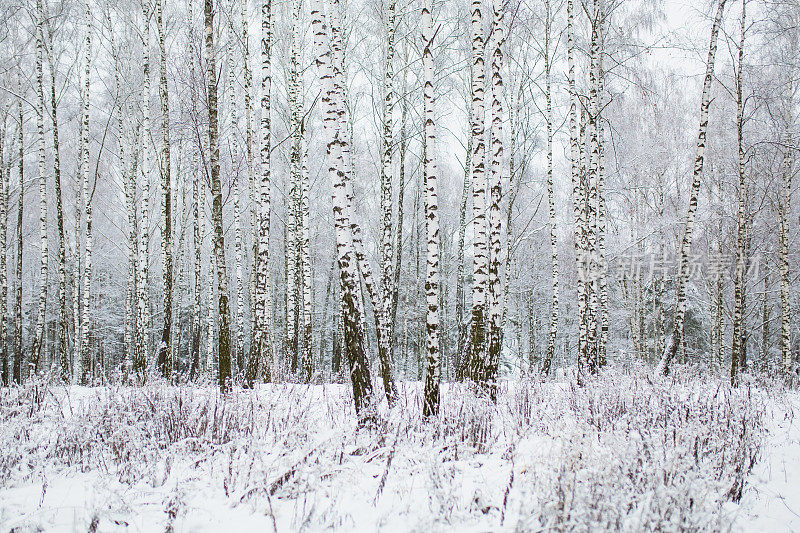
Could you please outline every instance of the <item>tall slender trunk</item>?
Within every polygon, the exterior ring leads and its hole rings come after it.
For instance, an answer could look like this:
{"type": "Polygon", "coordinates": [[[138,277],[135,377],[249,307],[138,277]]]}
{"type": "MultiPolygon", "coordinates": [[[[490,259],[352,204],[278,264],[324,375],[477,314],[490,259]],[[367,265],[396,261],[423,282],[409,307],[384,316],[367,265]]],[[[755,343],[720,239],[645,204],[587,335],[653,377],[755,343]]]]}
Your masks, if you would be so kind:
{"type": "Polygon", "coordinates": [[[597,0],[593,0],[591,15],[591,31],[589,77],[588,141],[589,147],[587,175],[588,189],[587,214],[588,218],[585,222],[588,235],[588,282],[586,286],[588,298],[587,307],[588,330],[587,332],[588,368],[591,373],[596,373],[598,366],[598,306],[599,290],[598,225],[599,195],[598,187],[599,167],[598,106],[599,88],[598,64],[600,55],[599,38],[600,13],[597,0]]]}
{"type": "Polygon", "coordinates": [[[308,168],[308,151],[305,138],[305,125],[301,120],[301,140],[300,207],[301,217],[300,240],[300,253],[302,296],[302,366],[304,381],[308,382],[312,379],[314,371],[313,358],[313,324],[312,311],[313,301],[312,272],[310,246],[310,201],[309,197],[310,185],[310,180],[308,168]]]}
{"type": "Polygon", "coordinates": [[[426,319],[427,368],[424,389],[423,416],[426,418],[438,416],[440,399],[441,361],[439,349],[440,322],[439,285],[439,226],[437,176],[435,160],[435,129],[434,62],[432,50],[436,33],[432,18],[432,0],[424,0],[422,8],[422,31],[423,51],[422,55],[425,152],[424,164],[426,197],[427,270],[425,287],[427,308],[426,319]]]}
{"type": "Polygon", "coordinates": [[[150,38],[150,12],[147,4],[143,3],[142,7],[143,29],[142,33],[143,45],[143,81],[140,94],[143,115],[142,122],[142,134],[140,138],[142,158],[141,171],[141,202],[142,208],[138,231],[137,290],[137,317],[135,358],[133,369],[139,381],[143,381],[146,377],[149,352],[148,289],[148,262],[149,216],[148,212],[151,164],[149,143],[151,130],[150,121],[149,99],[150,95],[150,56],[149,52],[150,38]]]}
{"type": "Polygon", "coordinates": [[[464,177],[459,215],[458,252],[456,287],[456,319],[458,331],[457,345],[455,352],[455,376],[458,381],[462,381],[465,377],[466,365],[465,356],[466,356],[468,325],[464,320],[465,298],[464,288],[465,280],[465,259],[464,248],[466,235],[468,198],[471,193],[471,173],[472,149],[474,140],[471,134],[472,123],[471,106],[468,104],[467,129],[467,142],[464,169],[464,177]]]}
{"type": "Polygon", "coordinates": [[[771,333],[769,324],[771,319],[771,310],[769,304],[768,291],[769,279],[769,275],[765,274],[764,279],[764,286],[762,300],[762,322],[761,357],[761,365],[762,371],[767,372],[770,365],[769,357],[770,347],[770,337],[771,333]]]}
{"type": "Polygon", "coordinates": [[[0,131],[0,362],[2,366],[0,378],[0,384],[7,386],[9,382],[9,369],[8,360],[9,354],[8,345],[8,317],[7,306],[8,284],[7,257],[8,198],[10,169],[5,167],[3,160],[4,141],[6,137],[6,124],[4,116],[2,127],[0,131]]]}
{"type": "Polygon", "coordinates": [[[217,271],[219,324],[218,353],[218,377],[220,389],[225,392],[229,389],[231,376],[231,344],[229,299],[225,257],[224,234],[222,219],[222,197],[219,152],[216,53],[214,38],[214,0],[205,0],[205,42],[207,65],[207,93],[209,128],[209,144],[211,173],[212,219],[214,235],[214,253],[217,271]]]}
{"type": "MultiPolygon", "coordinates": [[[[212,248],[206,280],[207,290],[206,315],[206,343],[205,366],[205,372],[212,373],[214,357],[214,344],[216,319],[214,309],[214,272],[215,258],[212,248]]],[[[205,229],[204,234],[209,235],[213,245],[213,239],[210,228],[208,228],[208,223],[204,218],[204,225],[205,229]]]]}
{"type": "Polygon", "coordinates": [[[59,242],[58,258],[59,268],[59,290],[58,294],[60,311],[57,334],[57,346],[61,380],[67,382],[70,375],[68,346],[67,341],[67,313],[66,290],[66,246],[65,242],[63,208],[61,180],[59,131],[57,110],[58,104],[56,93],[56,73],[52,47],[52,30],[48,23],[48,38],[45,44],[45,52],[47,56],[50,73],[50,91],[54,165],[54,181],[56,200],[57,227],[59,242]]]}
{"type": "Polygon", "coordinates": [[[170,359],[172,336],[171,338],[173,294],[172,200],[171,191],[171,174],[169,100],[166,67],[165,29],[163,15],[163,0],[156,0],[156,21],[159,43],[160,70],[159,95],[161,106],[161,149],[160,166],[162,194],[162,253],[163,263],[162,267],[164,306],[164,321],[157,359],[157,365],[162,376],[167,378],[171,375],[172,363],[170,359]]]}
{"type": "Polygon", "coordinates": [[[484,380],[486,368],[486,313],[488,262],[488,239],[486,223],[486,196],[484,106],[485,80],[484,43],[481,0],[472,0],[472,85],[471,89],[472,105],[472,119],[473,153],[472,158],[473,206],[473,228],[474,250],[472,310],[470,338],[469,375],[475,382],[484,380]]]}
{"type": "Polygon", "coordinates": [[[136,292],[135,263],[137,242],[136,237],[135,188],[134,176],[137,168],[135,160],[138,156],[138,150],[134,149],[133,153],[129,155],[125,150],[126,140],[125,117],[120,76],[121,69],[119,51],[114,31],[110,31],[112,57],[114,64],[114,85],[115,97],[114,110],[117,115],[117,145],[119,153],[123,191],[129,230],[127,235],[128,263],[123,324],[123,363],[132,362],[132,352],[131,348],[134,330],[132,315],[133,304],[136,292]]]}
{"type": "Polygon", "coordinates": [[[91,199],[88,191],[89,173],[89,111],[91,60],[91,14],[87,1],[86,8],[86,32],[84,66],[84,93],[82,115],[82,139],[81,168],[82,194],[85,199],[86,226],[84,267],[83,278],[83,289],[81,293],[82,303],[81,338],[81,359],[75,363],[81,365],[81,382],[85,384],[89,382],[92,358],[89,342],[90,324],[89,316],[91,297],[92,256],[93,241],[92,228],[92,214],[91,199]]]}
{"type": "MultiPolygon", "coordinates": [[[[394,261],[391,314],[390,323],[392,340],[394,341],[396,334],[396,322],[399,295],[402,260],[402,248],[404,221],[404,202],[406,177],[405,172],[405,161],[408,143],[407,138],[407,122],[408,108],[407,85],[407,69],[404,67],[401,82],[401,92],[402,98],[401,107],[398,172],[397,221],[396,221],[394,251],[393,249],[394,261]]],[[[407,46],[404,41],[403,49],[405,62],[407,65],[407,46]]]]}
{"type": "MultiPolygon", "coordinates": [[[[315,47],[315,61],[323,86],[322,100],[325,106],[324,124],[326,137],[329,177],[333,181],[334,191],[333,200],[337,247],[337,255],[341,280],[341,294],[346,355],[349,363],[355,406],[361,423],[368,423],[374,416],[373,408],[374,404],[373,393],[368,363],[364,348],[363,332],[360,326],[361,318],[361,291],[357,276],[357,266],[354,260],[353,237],[347,206],[347,174],[348,168],[345,164],[345,152],[347,148],[346,133],[342,131],[339,116],[347,114],[342,92],[336,89],[341,85],[341,72],[335,72],[332,65],[328,34],[321,8],[318,1],[311,10],[315,47]]],[[[332,0],[333,7],[338,7],[338,1],[332,0]]]]}
{"type": "Polygon", "coordinates": [[[298,39],[300,7],[300,0],[293,0],[290,61],[288,91],[290,114],[290,134],[291,138],[289,184],[287,207],[286,256],[286,353],[293,375],[298,369],[300,317],[298,311],[300,306],[299,267],[299,236],[301,215],[299,206],[300,200],[299,188],[301,159],[301,116],[299,86],[298,48],[300,44],[298,39]]]}
{"type": "MultiPolygon", "coordinates": [[[[783,183],[778,211],[779,217],[779,252],[778,257],[780,277],[781,327],[780,347],[781,351],[781,364],[783,372],[786,377],[791,376],[792,366],[791,333],[791,320],[789,294],[790,284],[788,233],[788,225],[791,212],[790,204],[791,198],[791,185],[793,168],[792,147],[792,137],[791,132],[792,122],[791,101],[786,104],[786,136],[783,159],[783,183]]],[[[787,99],[791,100],[792,91],[792,84],[790,81],[787,99]]]]}
{"type": "Polygon", "coordinates": [[[19,191],[16,232],[17,241],[16,245],[15,286],[15,339],[16,343],[12,373],[12,380],[16,383],[21,383],[21,370],[23,354],[23,334],[24,330],[23,321],[22,298],[23,229],[24,187],[24,117],[22,103],[22,91],[20,78],[18,75],[17,80],[18,97],[17,102],[17,108],[19,125],[17,146],[18,152],[18,169],[19,191]]]}
{"type": "Polygon", "coordinates": [[[377,325],[379,340],[378,344],[381,373],[388,401],[391,406],[397,398],[397,392],[393,379],[394,356],[390,318],[392,303],[392,254],[393,250],[392,227],[393,206],[392,197],[392,170],[393,140],[392,136],[394,101],[395,96],[393,90],[396,19],[396,0],[389,0],[386,15],[386,29],[387,41],[384,61],[383,102],[382,162],[380,178],[381,188],[380,204],[382,219],[382,225],[380,237],[381,305],[378,315],[379,321],[377,325]]]}
{"type": "Polygon", "coordinates": [[[236,337],[234,350],[237,372],[244,372],[244,297],[243,274],[243,240],[241,224],[240,191],[240,170],[238,124],[238,117],[237,108],[239,104],[236,89],[236,63],[235,58],[236,26],[232,15],[235,11],[236,0],[232,0],[230,8],[228,50],[228,72],[230,119],[230,139],[232,169],[234,173],[232,185],[234,201],[234,237],[235,243],[234,266],[236,293],[235,320],[236,330],[236,337]]]}
{"type": "Polygon", "coordinates": [[[545,1],[545,86],[547,141],[547,187],[550,233],[552,276],[552,295],[548,343],[545,358],[542,367],[542,373],[545,375],[549,374],[555,351],[555,343],[558,331],[559,301],[557,233],[556,222],[553,177],[553,123],[551,71],[552,61],[550,54],[551,24],[551,9],[550,0],[545,1]]]}
{"type": "Polygon", "coordinates": [[[737,112],[738,168],[739,173],[736,260],[734,298],[733,332],[731,358],[731,384],[736,386],[738,379],[739,365],[742,352],[742,342],[744,338],[744,290],[746,270],[745,245],[747,229],[746,224],[745,197],[745,158],[743,140],[743,114],[744,108],[742,84],[742,74],[744,54],[744,45],[746,26],[746,0],[742,0],[742,10],[740,32],[740,38],[736,76],[737,112]]]}
{"type": "Polygon", "coordinates": [[[582,372],[587,351],[586,327],[586,301],[585,297],[586,269],[583,216],[585,203],[580,161],[581,149],[578,132],[577,95],[575,77],[575,45],[573,0],[567,0],[568,76],[569,108],[570,152],[573,209],[574,213],[574,235],[577,270],[578,328],[578,380],[582,380],[582,372]]]}
{"type": "MultiPolygon", "coordinates": [[[[257,235],[258,221],[258,205],[255,179],[253,146],[254,142],[253,129],[252,88],[253,82],[252,78],[249,33],[249,13],[248,6],[249,0],[241,0],[241,18],[243,57],[243,83],[245,122],[245,148],[247,181],[249,185],[250,215],[250,227],[252,242],[252,249],[251,266],[249,274],[250,336],[250,351],[252,355],[257,322],[255,315],[256,285],[256,264],[258,252],[258,239],[257,235]]],[[[245,380],[247,376],[247,371],[245,367],[245,380]]]]}
{"type": "Polygon", "coordinates": [[[245,380],[247,386],[252,388],[262,367],[265,380],[271,380],[270,371],[273,357],[271,331],[272,325],[272,303],[270,297],[269,235],[270,231],[270,176],[271,126],[270,117],[271,63],[270,59],[271,47],[271,0],[264,0],[261,5],[261,44],[262,76],[260,157],[261,161],[261,178],[259,184],[255,271],[255,297],[253,311],[255,318],[255,325],[245,380]]]}
{"type": "Polygon", "coordinates": [[[686,285],[688,281],[688,265],[701,179],[705,154],[711,91],[718,35],[723,16],[726,0],[720,0],[715,18],[713,23],[701,103],[700,116],[700,123],[697,146],[697,152],[684,234],[681,245],[679,269],[677,277],[675,314],[673,333],[658,366],[656,373],[666,375],[669,371],[669,365],[677,354],[680,347],[683,333],[686,308],[686,285]]]}
{"type": "Polygon", "coordinates": [[[31,372],[37,372],[41,361],[45,336],[46,307],[48,282],[48,259],[47,194],[47,177],[45,172],[46,158],[46,150],[44,132],[44,111],[45,107],[43,83],[44,27],[44,15],[42,0],[37,0],[37,8],[38,16],[36,32],[36,57],[35,64],[37,97],[38,95],[37,110],[38,171],[39,175],[41,255],[39,301],[35,335],[33,344],[31,362],[31,372]]]}
{"type": "Polygon", "coordinates": [[[490,255],[488,283],[490,312],[489,311],[489,324],[487,369],[485,379],[490,388],[492,398],[496,399],[496,382],[502,347],[502,325],[503,305],[501,271],[502,259],[502,218],[501,213],[503,170],[503,152],[504,148],[503,137],[503,88],[502,71],[504,34],[503,23],[503,5],[501,0],[493,0],[493,28],[492,32],[493,50],[491,68],[491,126],[490,203],[488,216],[489,226],[489,249],[490,255]]]}
{"type": "Polygon", "coordinates": [[[605,175],[604,158],[605,154],[604,141],[605,131],[603,113],[605,106],[604,100],[605,78],[603,63],[603,58],[605,54],[605,3],[601,0],[598,18],[598,52],[596,73],[597,79],[597,115],[596,119],[597,139],[597,184],[598,194],[597,217],[597,286],[599,310],[599,330],[597,342],[597,367],[604,367],[607,361],[606,352],[609,330],[609,321],[607,279],[606,244],[607,222],[608,217],[605,196],[605,175]]]}
{"type": "MultiPolygon", "coordinates": [[[[192,339],[190,361],[189,379],[193,381],[198,378],[201,368],[200,352],[201,336],[201,312],[202,288],[201,284],[202,270],[202,244],[200,214],[200,206],[205,202],[201,196],[200,181],[201,169],[200,158],[201,132],[197,131],[191,150],[192,156],[191,170],[192,174],[192,213],[194,260],[193,305],[192,314],[192,339]]],[[[196,57],[195,42],[193,0],[188,1],[188,41],[190,76],[191,83],[190,96],[191,115],[198,121],[197,91],[195,87],[196,72],[194,58],[196,57]]],[[[246,4],[246,0],[242,2],[246,4]]]]}

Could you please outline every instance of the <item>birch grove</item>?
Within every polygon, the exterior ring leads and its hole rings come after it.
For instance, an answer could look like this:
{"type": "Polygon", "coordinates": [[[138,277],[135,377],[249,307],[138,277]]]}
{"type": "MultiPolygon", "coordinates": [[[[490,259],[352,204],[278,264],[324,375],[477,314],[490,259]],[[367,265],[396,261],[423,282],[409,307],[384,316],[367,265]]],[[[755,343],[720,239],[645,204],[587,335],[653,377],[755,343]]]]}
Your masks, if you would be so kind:
{"type": "Polygon", "coordinates": [[[761,374],[797,383],[796,272],[796,93],[798,8],[791,2],[716,0],[712,9],[685,14],[707,37],[680,35],[673,4],[626,0],[472,0],[467,4],[398,0],[369,5],[360,0],[214,1],[171,3],[160,0],[115,3],[15,1],[0,58],[0,353],[3,384],[50,378],[64,385],[204,386],[212,379],[223,393],[281,383],[346,383],[360,425],[380,424],[385,412],[414,409],[412,391],[425,421],[446,420],[448,395],[462,388],[497,409],[514,379],[568,380],[588,389],[616,368],[646,368],[654,377],[693,368],[728,379],[734,388],[761,374]]]}

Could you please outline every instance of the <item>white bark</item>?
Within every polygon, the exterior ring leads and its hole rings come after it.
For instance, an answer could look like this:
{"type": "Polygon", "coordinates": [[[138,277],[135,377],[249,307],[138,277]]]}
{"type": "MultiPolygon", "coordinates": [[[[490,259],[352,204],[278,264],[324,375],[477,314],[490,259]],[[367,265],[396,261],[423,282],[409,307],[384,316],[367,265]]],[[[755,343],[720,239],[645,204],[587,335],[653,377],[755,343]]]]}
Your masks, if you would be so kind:
{"type": "Polygon", "coordinates": [[[435,114],[433,42],[436,34],[432,18],[432,0],[424,0],[422,8],[422,39],[423,51],[422,58],[423,80],[425,155],[424,162],[426,201],[427,268],[426,277],[426,338],[427,356],[423,411],[423,417],[438,417],[439,410],[441,371],[441,360],[439,350],[439,328],[440,324],[439,291],[439,228],[437,174],[435,160],[436,141],[435,128],[435,114]]]}
{"type": "Polygon", "coordinates": [[[31,371],[35,373],[39,370],[42,362],[43,348],[45,339],[44,330],[45,324],[48,281],[48,259],[47,194],[47,178],[45,169],[46,161],[46,149],[44,133],[44,113],[45,107],[43,81],[44,25],[44,15],[42,0],[37,0],[36,55],[35,61],[37,100],[37,131],[38,163],[40,206],[40,239],[41,243],[40,256],[39,303],[31,361],[31,371]]]}
{"type": "Polygon", "coordinates": [[[472,31],[472,130],[473,142],[472,146],[473,230],[474,248],[472,312],[470,339],[469,373],[472,380],[483,381],[485,372],[486,344],[486,313],[488,262],[488,239],[486,223],[486,191],[484,123],[485,66],[484,57],[484,44],[481,0],[473,0],[471,25],[472,31]]]}
{"type": "Polygon", "coordinates": [[[711,85],[713,80],[715,57],[717,49],[717,38],[722,20],[726,0],[719,0],[717,12],[713,23],[700,109],[700,123],[697,146],[697,151],[684,235],[681,244],[679,269],[677,277],[675,316],[673,333],[655,373],[667,375],[669,366],[677,353],[682,339],[686,306],[686,285],[688,276],[689,258],[700,186],[703,170],[711,92],[711,85]]]}

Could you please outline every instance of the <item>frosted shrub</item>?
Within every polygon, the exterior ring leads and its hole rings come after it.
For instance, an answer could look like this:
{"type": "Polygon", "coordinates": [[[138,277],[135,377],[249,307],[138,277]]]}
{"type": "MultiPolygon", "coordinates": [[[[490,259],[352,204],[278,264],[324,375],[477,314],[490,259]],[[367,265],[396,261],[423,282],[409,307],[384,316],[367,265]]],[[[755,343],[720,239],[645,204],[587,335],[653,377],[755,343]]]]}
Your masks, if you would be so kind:
{"type": "MultiPolygon", "coordinates": [[[[582,387],[567,382],[511,381],[501,384],[497,405],[474,393],[468,384],[446,384],[440,419],[428,423],[421,418],[421,383],[402,383],[399,404],[391,411],[382,403],[379,425],[359,431],[346,386],[274,384],[221,396],[214,387],[171,386],[156,382],[143,387],[62,388],[38,382],[0,390],[0,485],[10,490],[42,482],[42,499],[51,480],[84,476],[106,479],[72,525],[104,527],[145,514],[147,522],[193,531],[205,524],[198,513],[214,502],[212,523],[225,524],[228,512],[257,517],[259,526],[277,530],[366,529],[440,530],[467,527],[482,530],[719,530],[732,524],[725,502],[736,502],[747,489],[747,475],[758,459],[764,435],[764,392],[746,381],[737,390],[678,368],[669,379],[653,380],[646,368],[634,368],[624,373],[611,368],[582,387]],[[117,490],[129,495],[123,504],[114,498],[117,490]]],[[[16,509],[30,517],[47,510],[23,498],[16,509]]],[[[0,495],[0,518],[11,513],[0,495]]]]}

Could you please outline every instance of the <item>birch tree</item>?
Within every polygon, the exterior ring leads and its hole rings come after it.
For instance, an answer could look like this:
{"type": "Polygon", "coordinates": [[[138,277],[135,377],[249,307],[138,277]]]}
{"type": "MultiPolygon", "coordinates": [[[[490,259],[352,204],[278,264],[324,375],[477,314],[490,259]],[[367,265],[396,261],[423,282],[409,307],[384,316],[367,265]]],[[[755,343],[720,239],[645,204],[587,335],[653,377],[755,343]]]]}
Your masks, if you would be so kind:
{"type": "Polygon", "coordinates": [[[133,364],[133,371],[141,382],[146,378],[147,361],[149,354],[148,289],[148,256],[149,216],[148,211],[151,167],[149,142],[151,130],[150,119],[150,56],[149,52],[150,40],[150,7],[147,2],[142,1],[142,20],[143,28],[141,32],[143,51],[142,63],[143,81],[139,94],[142,108],[142,134],[140,138],[142,159],[141,168],[141,215],[138,230],[137,288],[137,317],[135,358],[133,364]]]}
{"type": "Polygon", "coordinates": [[[436,31],[433,24],[432,10],[432,0],[424,0],[421,13],[423,50],[422,55],[425,151],[424,162],[426,197],[427,270],[425,283],[427,312],[426,317],[426,333],[427,357],[423,407],[423,417],[428,418],[438,416],[440,399],[441,362],[439,350],[440,321],[439,292],[439,239],[438,190],[436,165],[434,160],[436,144],[435,123],[434,69],[433,48],[436,31]]]}
{"type": "Polygon", "coordinates": [[[792,145],[793,140],[791,131],[793,122],[792,106],[793,86],[793,81],[788,81],[787,96],[784,97],[785,135],[783,159],[782,180],[778,210],[779,224],[779,248],[778,259],[780,279],[781,331],[780,341],[781,359],[781,366],[785,376],[790,377],[792,369],[790,297],[789,246],[789,234],[788,226],[791,202],[791,187],[793,168],[792,145]]]}
{"type": "Polygon", "coordinates": [[[301,117],[300,107],[298,53],[299,44],[300,0],[293,0],[288,88],[291,144],[290,156],[289,188],[287,205],[286,254],[286,334],[287,358],[290,362],[292,374],[297,372],[299,350],[300,314],[299,282],[300,276],[299,238],[300,224],[300,201],[301,129],[300,123],[301,117]]]}
{"type": "Polygon", "coordinates": [[[230,6],[228,52],[228,76],[230,111],[230,139],[232,169],[234,174],[232,184],[234,203],[234,235],[235,245],[234,266],[236,293],[235,322],[236,328],[236,339],[234,351],[237,365],[237,372],[244,369],[244,297],[242,264],[243,260],[243,240],[240,216],[240,188],[238,122],[235,59],[236,26],[233,17],[236,2],[234,0],[230,6]]]}
{"type": "Polygon", "coordinates": [[[258,199],[258,225],[255,268],[255,301],[253,311],[255,317],[254,332],[245,380],[247,386],[252,387],[262,365],[265,379],[270,380],[270,366],[272,362],[271,320],[272,304],[269,297],[270,285],[269,243],[270,225],[270,177],[271,125],[270,117],[271,63],[270,59],[271,45],[271,0],[264,0],[261,5],[261,125],[260,151],[261,171],[258,199]]]}
{"type": "Polygon", "coordinates": [[[712,27],[711,36],[701,101],[700,116],[700,123],[693,177],[683,238],[681,243],[679,268],[676,280],[676,300],[673,333],[667,345],[657,368],[657,373],[666,375],[669,371],[669,365],[677,354],[682,338],[686,308],[686,287],[688,275],[688,266],[701,179],[705,154],[710,102],[718,35],[723,16],[726,0],[719,0],[717,10],[712,27]]]}
{"type": "MultiPolygon", "coordinates": [[[[346,133],[341,130],[340,116],[345,116],[347,112],[341,90],[341,79],[334,80],[335,76],[341,77],[341,72],[333,69],[331,47],[322,7],[318,1],[312,8],[311,15],[315,49],[315,63],[323,85],[322,100],[325,108],[324,125],[327,149],[328,173],[334,187],[333,206],[336,232],[337,256],[341,281],[341,297],[346,355],[348,360],[356,410],[361,423],[368,423],[374,416],[373,410],[372,385],[364,345],[363,331],[361,327],[361,289],[357,279],[357,265],[354,257],[353,234],[349,218],[350,212],[347,205],[347,168],[344,157],[347,147],[346,133]]],[[[332,7],[338,7],[338,0],[332,0],[332,7]]]]}
{"type": "Polygon", "coordinates": [[[66,249],[64,227],[60,154],[59,127],[58,114],[58,100],[56,94],[56,66],[53,49],[53,29],[48,19],[47,28],[47,38],[44,44],[50,72],[50,89],[54,175],[54,188],[56,199],[56,211],[58,240],[59,288],[58,292],[59,310],[59,318],[57,334],[57,356],[59,360],[62,380],[66,382],[69,377],[69,356],[67,342],[67,314],[66,291],[66,249]]]}
{"type": "Polygon", "coordinates": [[[383,92],[384,98],[382,111],[383,121],[381,173],[380,177],[381,189],[380,203],[382,222],[379,247],[380,253],[381,288],[381,306],[378,314],[379,322],[376,326],[380,329],[379,340],[379,359],[382,365],[381,371],[384,378],[384,384],[389,404],[393,405],[397,397],[397,393],[392,374],[394,361],[391,323],[389,323],[392,303],[392,262],[393,250],[392,227],[393,208],[392,195],[392,170],[393,140],[392,136],[394,101],[393,85],[394,73],[393,65],[395,49],[396,13],[396,0],[389,0],[386,11],[386,49],[384,61],[383,92]]]}
{"type": "Polygon", "coordinates": [[[489,302],[490,302],[487,370],[485,378],[489,386],[492,399],[496,399],[496,383],[503,338],[502,324],[503,302],[501,273],[502,261],[502,220],[501,211],[503,172],[503,89],[502,71],[504,34],[503,23],[504,8],[501,0],[493,0],[492,40],[493,45],[491,71],[491,154],[490,171],[489,244],[490,252],[489,275],[489,302]]]}
{"type": "Polygon", "coordinates": [[[747,341],[744,332],[744,320],[745,294],[744,290],[746,269],[745,247],[747,228],[745,204],[746,189],[745,174],[745,155],[743,143],[744,123],[743,113],[744,109],[742,82],[742,73],[744,58],[744,48],[746,25],[746,0],[742,0],[742,10],[740,30],[740,40],[738,50],[738,61],[736,69],[737,126],[738,164],[738,173],[739,181],[738,185],[736,259],[735,273],[733,331],[731,357],[731,382],[733,386],[737,383],[741,356],[743,352],[743,343],[747,341]]]}
{"type": "Polygon", "coordinates": [[[157,359],[157,366],[162,377],[169,378],[172,368],[172,362],[170,361],[173,295],[172,211],[171,178],[169,96],[167,80],[165,32],[163,10],[163,0],[156,0],[156,22],[159,45],[159,70],[160,74],[159,87],[159,96],[161,107],[161,152],[159,160],[162,194],[162,255],[163,263],[162,268],[164,307],[164,321],[157,359]]]}
{"type": "Polygon", "coordinates": [[[44,34],[45,17],[42,0],[37,0],[36,47],[35,70],[36,74],[37,106],[37,131],[38,163],[40,206],[40,239],[41,243],[40,252],[41,257],[40,261],[39,300],[36,328],[31,355],[31,371],[35,373],[39,370],[45,338],[45,328],[48,279],[48,259],[47,192],[47,178],[45,169],[46,161],[46,150],[44,132],[44,113],[45,105],[43,73],[44,34]]]}
{"type": "Polygon", "coordinates": [[[16,99],[18,119],[17,145],[18,155],[18,179],[19,193],[17,210],[16,233],[15,298],[15,339],[16,343],[12,368],[12,379],[14,383],[21,383],[21,368],[23,356],[23,334],[24,330],[23,321],[22,296],[23,235],[24,189],[24,116],[22,102],[22,88],[19,74],[17,80],[17,87],[18,95],[16,99]]]}
{"type": "Polygon", "coordinates": [[[552,16],[550,0],[545,0],[545,41],[544,45],[545,97],[546,106],[545,110],[547,155],[547,188],[552,270],[552,294],[549,333],[546,353],[541,372],[545,375],[549,374],[554,356],[556,338],[558,331],[559,303],[558,266],[558,255],[555,206],[553,183],[553,119],[551,71],[552,67],[552,61],[550,49],[552,16]]]}
{"type": "Polygon", "coordinates": [[[486,314],[488,255],[488,238],[486,224],[486,191],[484,123],[484,98],[485,88],[483,20],[481,0],[473,0],[471,21],[472,37],[472,85],[471,89],[472,105],[472,145],[473,233],[474,245],[472,310],[470,340],[470,377],[476,381],[482,380],[485,373],[486,341],[486,314]]]}
{"type": "Polygon", "coordinates": [[[216,51],[214,39],[214,9],[213,0],[205,0],[205,43],[207,66],[207,97],[209,128],[208,138],[210,155],[212,210],[212,220],[214,240],[214,252],[217,274],[219,326],[218,351],[218,376],[220,389],[224,392],[229,389],[231,376],[231,344],[229,299],[226,269],[223,225],[222,220],[222,195],[220,173],[218,122],[216,51]]]}
{"type": "Polygon", "coordinates": [[[81,382],[85,384],[89,382],[89,374],[91,370],[91,359],[89,341],[90,325],[89,312],[91,292],[92,260],[93,237],[92,232],[92,215],[91,198],[88,191],[89,173],[89,111],[91,64],[91,12],[87,1],[86,6],[84,76],[81,138],[81,172],[82,196],[85,200],[86,227],[84,257],[83,286],[81,293],[82,304],[81,337],[79,354],[81,358],[74,363],[81,365],[81,382]]]}
{"type": "Polygon", "coordinates": [[[310,233],[310,202],[309,198],[310,182],[308,164],[308,155],[305,134],[305,121],[301,120],[301,134],[300,138],[301,164],[300,208],[301,216],[300,243],[300,255],[302,290],[302,343],[303,347],[302,358],[303,377],[305,382],[310,381],[314,373],[313,356],[312,279],[310,233]]]}
{"type": "Polygon", "coordinates": [[[8,343],[8,317],[7,306],[8,284],[7,251],[8,206],[9,176],[10,170],[3,161],[4,147],[4,142],[7,138],[6,131],[6,123],[8,110],[3,110],[2,126],[0,130],[0,363],[2,367],[0,371],[0,384],[7,386],[9,382],[9,369],[8,360],[9,356],[8,343]]]}

